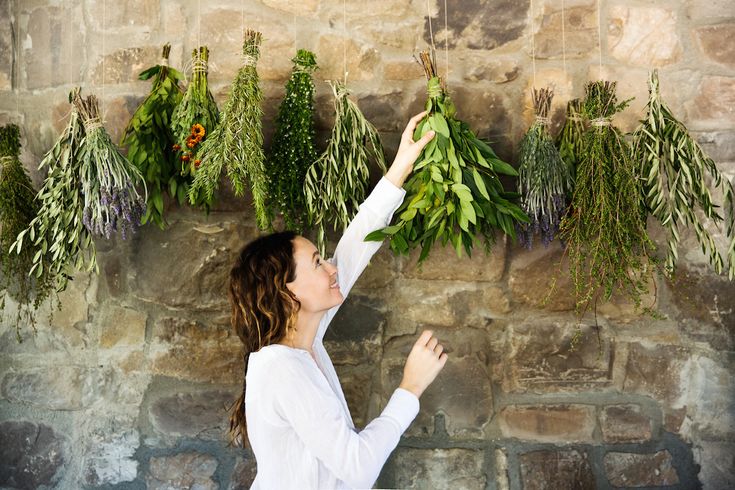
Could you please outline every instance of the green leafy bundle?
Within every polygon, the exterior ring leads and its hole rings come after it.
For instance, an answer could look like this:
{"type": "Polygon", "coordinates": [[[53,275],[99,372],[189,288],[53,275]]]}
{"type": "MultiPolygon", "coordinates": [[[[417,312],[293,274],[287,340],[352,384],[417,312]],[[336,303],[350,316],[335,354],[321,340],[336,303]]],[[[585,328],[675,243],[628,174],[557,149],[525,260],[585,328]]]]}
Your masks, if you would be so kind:
{"type": "Polygon", "coordinates": [[[561,157],[569,169],[569,173],[573,179],[574,177],[579,160],[583,141],[583,136],[586,130],[585,121],[581,109],[581,103],[580,99],[572,99],[567,104],[566,117],[565,122],[557,138],[557,145],[561,157]]]}
{"type": "MultiPolygon", "coordinates": [[[[208,69],[209,52],[207,46],[202,46],[192,51],[192,78],[188,85],[183,97],[173,113],[171,119],[171,125],[180,161],[181,176],[188,177],[186,181],[190,184],[201,162],[200,155],[201,145],[215,128],[219,124],[220,116],[215,100],[208,87],[208,69]]],[[[209,209],[209,204],[203,195],[194,196],[189,192],[189,199],[196,205],[209,209]]]]}
{"type": "MultiPolygon", "coordinates": [[[[67,126],[50,151],[46,154],[39,167],[48,169],[48,173],[40,190],[36,197],[38,204],[38,212],[27,228],[19,234],[11,249],[21,254],[28,249],[33,249],[33,265],[30,272],[38,279],[46,276],[55,291],[60,292],[65,289],[72,273],[76,270],[98,271],[95,245],[91,234],[83,222],[84,208],[84,197],[81,191],[80,177],[81,147],[84,136],[84,130],[76,105],[72,104],[71,115],[67,126]]],[[[81,97],[78,87],[70,95],[70,103],[81,97]]]]}
{"type": "Polygon", "coordinates": [[[733,184],[719,172],[714,161],[706,155],[681,122],[677,120],[660,95],[658,73],[654,69],[649,78],[649,98],[646,117],[634,132],[633,158],[641,165],[640,174],[643,180],[643,192],[648,210],[662,225],[668,233],[668,249],[665,265],[666,272],[671,276],[675,272],[681,230],[691,224],[703,252],[716,272],[720,275],[725,267],[725,262],[714,241],[697,212],[698,207],[706,218],[717,224],[726,221],[726,233],[730,240],[727,256],[727,268],[730,280],[735,276],[735,246],[733,196],[733,184]],[[720,188],[724,198],[725,217],[718,214],[708,184],[710,178],[716,188],[720,188]]]}
{"type": "Polygon", "coordinates": [[[647,274],[651,274],[653,244],[646,234],[644,214],[640,197],[641,188],[635,164],[630,156],[630,149],[619,130],[610,124],[612,116],[626,107],[629,101],[618,103],[615,92],[616,82],[589,82],[586,87],[586,97],[582,106],[582,114],[591,121],[591,126],[584,134],[572,203],[572,210],[562,220],[560,235],[567,245],[570,263],[570,272],[575,288],[578,310],[582,310],[601,299],[608,301],[615,289],[631,299],[639,307],[642,295],[647,292],[647,274]]]}
{"type": "Polygon", "coordinates": [[[270,220],[266,207],[267,179],[264,162],[261,101],[262,95],[256,66],[260,53],[261,33],[248,29],[244,34],[243,51],[243,65],[238,72],[232,85],[231,91],[222,114],[222,121],[201,146],[201,164],[197,170],[190,192],[191,201],[194,205],[200,194],[210,206],[214,199],[214,191],[218,186],[222,169],[226,167],[228,176],[233,186],[235,195],[242,196],[245,190],[246,179],[250,178],[251,188],[258,226],[262,229],[270,228],[270,220]]]}
{"type": "Polygon", "coordinates": [[[522,139],[520,145],[519,190],[522,196],[521,207],[530,216],[531,223],[518,225],[520,241],[528,248],[532,248],[533,234],[539,234],[544,245],[548,246],[558,232],[561,220],[567,208],[567,195],[571,193],[573,182],[568,168],[563,161],[548,130],[549,121],[548,116],[554,91],[547,89],[537,90],[533,88],[532,95],[536,119],[522,139]]]}
{"type": "Polygon", "coordinates": [[[314,110],[314,86],[311,74],[317,69],[315,55],[307,50],[300,49],[292,60],[294,64],[291,76],[287,83],[285,97],[279,108],[275,122],[276,128],[268,159],[268,167],[270,180],[268,193],[275,210],[283,215],[286,228],[301,232],[307,221],[304,193],[304,181],[307,172],[317,159],[317,152],[315,147],[314,110]]]}
{"type": "Polygon", "coordinates": [[[386,171],[384,155],[378,132],[362,113],[357,105],[348,98],[349,92],[341,82],[329,82],[335,97],[335,124],[326,150],[308,170],[304,186],[310,226],[317,227],[317,245],[324,257],[326,250],[326,227],[330,223],[334,230],[344,230],[355,215],[361,202],[365,199],[369,181],[369,162],[371,154],[383,172],[386,171]]]}
{"type": "Polygon", "coordinates": [[[170,43],[163,46],[162,63],[141,72],[139,76],[140,80],[153,79],[151,91],[132,117],[125,131],[121,144],[128,147],[127,159],[140,170],[145,179],[148,191],[146,212],[142,220],[142,224],[152,221],[162,229],[167,225],[163,216],[164,206],[163,197],[164,191],[183,204],[188,186],[188,180],[180,174],[178,160],[174,146],[176,144],[170,124],[173,112],[182,99],[182,91],[178,83],[184,78],[180,72],[168,66],[170,43]]]}
{"type": "Polygon", "coordinates": [[[460,257],[463,247],[469,256],[475,242],[480,235],[484,240],[485,251],[489,250],[494,242],[496,229],[500,229],[515,239],[515,222],[529,222],[528,218],[512,200],[519,194],[505,192],[497,174],[518,175],[514,168],[499,159],[490,147],[474,135],[466,123],[455,118],[456,109],[434,69],[435,64],[427,51],[420,54],[428,82],[427,116],[418,124],[414,134],[415,141],[432,129],[437,134],[422,151],[414,165],[414,173],[406,185],[407,194],[403,204],[398,210],[399,220],[396,224],[369,234],[365,240],[381,240],[388,237],[394,253],[407,254],[411,249],[421,246],[420,263],[426,259],[434,243],[439,240],[445,247],[450,241],[460,257]]]}
{"type": "Polygon", "coordinates": [[[37,278],[30,275],[34,252],[30,247],[23,248],[18,254],[9,250],[19,234],[29,226],[37,211],[36,195],[29,176],[19,159],[20,153],[20,129],[16,124],[0,127],[0,309],[5,309],[6,294],[12,297],[19,303],[15,320],[16,336],[20,342],[20,325],[24,318],[33,326],[35,322],[34,312],[53,290],[48,272],[37,278]]]}

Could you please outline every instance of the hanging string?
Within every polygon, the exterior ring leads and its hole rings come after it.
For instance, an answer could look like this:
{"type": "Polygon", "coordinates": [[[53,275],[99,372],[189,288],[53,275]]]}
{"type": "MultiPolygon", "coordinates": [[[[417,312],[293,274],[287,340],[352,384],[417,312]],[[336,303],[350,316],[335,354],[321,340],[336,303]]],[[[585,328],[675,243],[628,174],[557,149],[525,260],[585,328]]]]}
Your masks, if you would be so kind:
{"type": "Polygon", "coordinates": [[[427,0],[427,15],[429,26],[430,34],[430,38],[431,42],[432,52],[435,51],[435,46],[434,41],[432,24],[431,19],[431,15],[430,0],[427,0]]]}
{"type": "Polygon", "coordinates": [[[347,44],[346,25],[347,20],[346,13],[346,0],[343,0],[343,62],[344,84],[346,88],[348,75],[347,66],[347,58],[346,53],[347,47],[346,49],[347,44]]]}
{"type": "Polygon", "coordinates": [[[201,46],[201,0],[198,0],[198,4],[197,25],[197,49],[198,51],[201,46]]]}
{"type": "Polygon", "coordinates": [[[566,53],[565,46],[566,42],[565,37],[565,0],[562,0],[561,5],[561,15],[562,37],[562,47],[563,65],[563,69],[566,80],[567,73],[566,60],[566,53]]]}
{"type": "Polygon", "coordinates": [[[70,0],[69,4],[70,4],[68,12],[69,22],[69,50],[70,54],[69,61],[69,68],[70,86],[73,87],[74,79],[73,74],[74,70],[73,68],[74,52],[73,23],[73,0],[70,0]]]}
{"type": "Polygon", "coordinates": [[[448,19],[447,0],[444,0],[444,9],[445,31],[445,84],[449,77],[448,44],[449,35],[448,24],[448,19]]]}
{"type": "Polygon", "coordinates": [[[105,114],[104,110],[105,102],[105,60],[106,54],[105,50],[106,24],[106,0],[103,0],[102,30],[102,96],[99,102],[100,106],[100,114],[103,121],[105,120],[105,114]]]}
{"type": "Polygon", "coordinates": [[[599,58],[599,78],[602,79],[602,49],[601,26],[601,11],[600,0],[597,0],[598,34],[599,58]]]}
{"type": "Polygon", "coordinates": [[[533,87],[535,90],[536,84],[536,70],[535,47],[535,21],[536,23],[535,15],[534,4],[533,0],[531,0],[530,3],[531,17],[532,39],[532,60],[533,82],[533,87]]]}
{"type": "Polygon", "coordinates": [[[14,71],[15,89],[16,111],[20,121],[20,55],[21,47],[20,24],[20,10],[19,3],[16,2],[15,9],[15,36],[16,38],[14,44],[14,71]]]}

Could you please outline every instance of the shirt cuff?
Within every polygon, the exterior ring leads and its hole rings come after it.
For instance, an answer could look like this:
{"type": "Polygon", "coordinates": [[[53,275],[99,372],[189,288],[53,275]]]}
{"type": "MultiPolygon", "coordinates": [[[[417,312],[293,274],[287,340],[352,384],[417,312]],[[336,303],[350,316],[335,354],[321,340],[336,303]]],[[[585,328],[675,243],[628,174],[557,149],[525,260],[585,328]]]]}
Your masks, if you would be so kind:
{"type": "Polygon", "coordinates": [[[419,400],[414,394],[407,390],[401,388],[397,388],[383,411],[382,415],[389,416],[398,422],[401,430],[401,434],[406,431],[409,426],[417,415],[420,407],[419,400]]]}
{"type": "Polygon", "coordinates": [[[385,219],[385,222],[388,223],[395,212],[403,201],[406,191],[402,188],[397,187],[384,176],[383,176],[371,193],[365,200],[361,206],[365,206],[378,216],[385,219]]]}

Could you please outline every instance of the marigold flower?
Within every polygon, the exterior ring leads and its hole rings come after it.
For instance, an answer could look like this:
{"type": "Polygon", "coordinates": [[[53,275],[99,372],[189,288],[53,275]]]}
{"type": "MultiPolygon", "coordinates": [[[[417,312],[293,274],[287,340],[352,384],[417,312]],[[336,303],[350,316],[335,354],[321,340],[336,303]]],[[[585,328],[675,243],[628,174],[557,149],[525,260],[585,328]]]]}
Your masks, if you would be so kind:
{"type": "Polygon", "coordinates": [[[206,132],[205,128],[200,124],[195,124],[192,126],[191,133],[192,135],[200,140],[205,136],[206,132]]]}
{"type": "Polygon", "coordinates": [[[196,159],[194,162],[195,168],[198,168],[200,165],[201,164],[201,160],[200,159],[196,159]]]}
{"type": "Polygon", "coordinates": [[[186,155],[181,156],[181,160],[184,161],[188,161],[190,160],[190,156],[185,154],[186,155]]]}
{"type": "Polygon", "coordinates": [[[181,146],[177,144],[174,144],[172,148],[175,151],[179,151],[181,148],[181,146]]]}

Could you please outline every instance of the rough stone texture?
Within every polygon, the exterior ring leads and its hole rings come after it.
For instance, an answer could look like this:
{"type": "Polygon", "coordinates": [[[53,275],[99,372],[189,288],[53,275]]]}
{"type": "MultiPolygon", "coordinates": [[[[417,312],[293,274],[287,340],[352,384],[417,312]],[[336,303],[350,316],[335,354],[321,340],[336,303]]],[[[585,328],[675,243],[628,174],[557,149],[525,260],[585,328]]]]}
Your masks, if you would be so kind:
{"type": "Polygon", "coordinates": [[[676,470],[672,465],[672,456],[666,449],[652,454],[642,454],[611,452],[607,453],[604,458],[604,467],[610,484],[617,487],[644,487],[674,485],[679,483],[679,478],[676,470]]]}
{"type": "Polygon", "coordinates": [[[730,442],[728,443],[703,441],[694,450],[695,460],[701,467],[699,479],[703,484],[705,488],[720,489],[731,488],[735,488],[735,443],[730,442]]]}
{"type": "Polygon", "coordinates": [[[735,24],[731,23],[716,25],[698,27],[695,32],[702,53],[711,60],[731,68],[735,68],[735,24]]]}
{"type": "Polygon", "coordinates": [[[6,373],[2,380],[2,394],[5,399],[16,402],[26,403],[39,407],[54,410],[77,410],[83,408],[83,391],[88,374],[84,368],[73,366],[59,366],[53,369],[36,368],[20,371],[6,373]]]}
{"type": "Polygon", "coordinates": [[[149,473],[146,478],[147,488],[151,490],[164,490],[174,488],[194,488],[202,490],[218,490],[218,485],[212,478],[217,467],[217,460],[210,455],[193,452],[170,456],[154,457],[150,459],[149,473]]]}
{"type": "Polygon", "coordinates": [[[640,407],[636,405],[618,405],[605,407],[601,412],[600,417],[600,425],[604,442],[614,443],[628,443],[643,442],[651,439],[652,433],[652,426],[651,421],[646,415],[642,413],[640,407]]]}
{"type": "Polygon", "coordinates": [[[650,349],[638,343],[630,345],[623,389],[627,392],[646,394],[671,405],[676,409],[682,392],[680,381],[688,351],[684,348],[673,346],[657,346],[650,349]]]}
{"type": "Polygon", "coordinates": [[[59,477],[59,471],[68,460],[64,446],[64,440],[54,429],[44,424],[39,424],[23,421],[5,421],[0,424],[0,438],[3,442],[0,446],[0,485],[4,487],[23,489],[35,489],[45,485],[52,487],[59,477]]]}
{"type": "Polygon", "coordinates": [[[95,433],[90,439],[84,460],[84,478],[87,485],[101,486],[107,484],[117,484],[134,480],[137,476],[138,462],[133,458],[136,450],[139,446],[139,433],[133,429],[118,433],[95,433]]]}
{"type": "Polygon", "coordinates": [[[13,89],[13,79],[14,73],[13,69],[14,59],[14,46],[17,46],[17,39],[13,34],[17,29],[17,21],[11,18],[13,15],[10,2],[5,2],[0,8],[3,18],[11,20],[8,22],[4,22],[0,29],[0,90],[9,91],[13,89]]]}
{"type": "Polygon", "coordinates": [[[597,48],[598,37],[597,24],[597,11],[594,5],[581,5],[565,9],[564,14],[559,10],[560,4],[555,3],[551,5],[546,5],[543,17],[535,34],[535,56],[539,59],[561,59],[565,54],[568,59],[579,58],[586,56],[597,48]],[[564,23],[563,27],[565,40],[562,44],[562,17],[564,23]]]}
{"type": "Polygon", "coordinates": [[[676,16],[673,11],[660,8],[613,6],[610,11],[610,23],[608,33],[608,44],[612,56],[623,63],[644,66],[662,66],[676,62],[681,57],[682,49],[676,30],[676,16]]]}
{"type": "Polygon", "coordinates": [[[486,480],[482,470],[484,457],[481,451],[462,449],[399,449],[392,458],[391,464],[395,469],[395,479],[392,488],[430,488],[438,490],[443,489],[468,488],[485,488],[486,480]]]}
{"type": "Polygon", "coordinates": [[[595,425],[594,408],[586,405],[561,405],[529,406],[515,405],[506,407],[500,412],[500,428],[504,436],[527,440],[532,440],[546,442],[591,442],[595,425]]]}
{"type": "Polygon", "coordinates": [[[506,249],[504,241],[501,241],[492,248],[491,254],[487,255],[481,250],[476,250],[471,259],[463,255],[460,259],[452,247],[434,247],[430,255],[422,264],[418,265],[418,260],[420,253],[419,249],[413,251],[403,264],[403,273],[405,277],[428,280],[455,280],[469,282],[496,282],[503,276],[506,259],[506,249]]]}
{"type": "Polygon", "coordinates": [[[255,478],[257,471],[256,461],[251,458],[243,458],[238,460],[233,471],[230,482],[229,490],[245,490],[250,488],[255,478]]]}
{"type": "Polygon", "coordinates": [[[92,69],[91,76],[91,82],[95,85],[128,83],[138,80],[138,74],[145,69],[158,63],[161,56],[161,48],[158,46],[149,46],[147,47],[138,47],[121,49],[109,54],[103,54],[100,59],[96,61],[92,69]]]}
{"type": "Polygon", "coordinates": [[[729,353],[722,356],[707,357],[696,355],[691,358],[688,380],[682,383],[687,391],[687,405],[693,424],[698,432],[712,439],[721,439],[732,440],[735,436],[735,386],[732,382],[732,371],[735,367],[735,354],[729,353]]]}
{"type": "Polygon", "coordinates": [[[730,127],[735,126],[735,78],[716,76],[708,76],[703,78],[697,90],[698,96],[687,106],[690,117],[696,122],[704,126],[716,127],[726,125],[730,127]]]}
{"type": "Polygon", "coordinates": [[[535,451],[520,455],[520,463],[522,487],[525,490],[538,490],[552,488],[585,489],[595,487],[595,481],[586,452],[573,451],[535,451]]]}
{"type": "Polygon", "coordinates": [[[513,303],[551,311],[568,311],[573,310],[575,305],[574,288],[568,272],[568,267],[566,259],[559,265],[562,258],[562,251],[551,245],[547,250],[537,246],[532,253],[521,252],[520,248],[513,251],[508,283],[512,292],[513,303]],[[549,294],[553,288],[553,293],[549,294]]]}
{"type": "MultiPolygon", "coordinates": [[[[315,77],[324,80],[336,80],[344,78],[344,38],[328,35],[321,38],[319,42],[317,61],[321,68],[315,73],[315,77]]],[[[380,52],[369,45],[360,45],[352,39],[348,39],[346,44],[347,62],[347,71],[350,80],[356,81],[369,80],[373,79],[375,68],[380,61],[380,52]]]]}
{"type": "Polygon", "coordinates": [[[129,308],[115,306],[107,310],[105,316],[101,322],[101,327],[100,346],[103,348],[109,348],[118,346],[137,346],[142,347],[145,341],[145,333],[147,318],[145,313],[129,308]]]}
{"type": "Polygon", "coordinates": [[[163,397],[153,402],[149,410],[152,425],[157,431],[174,438],[188,437],[204,439],[221,440],[228,428],[227,424],[228,416],[226,408],[230,406],[239,394],[237,391],[209,390],[191,393],[177,393],[163,397]]]}

